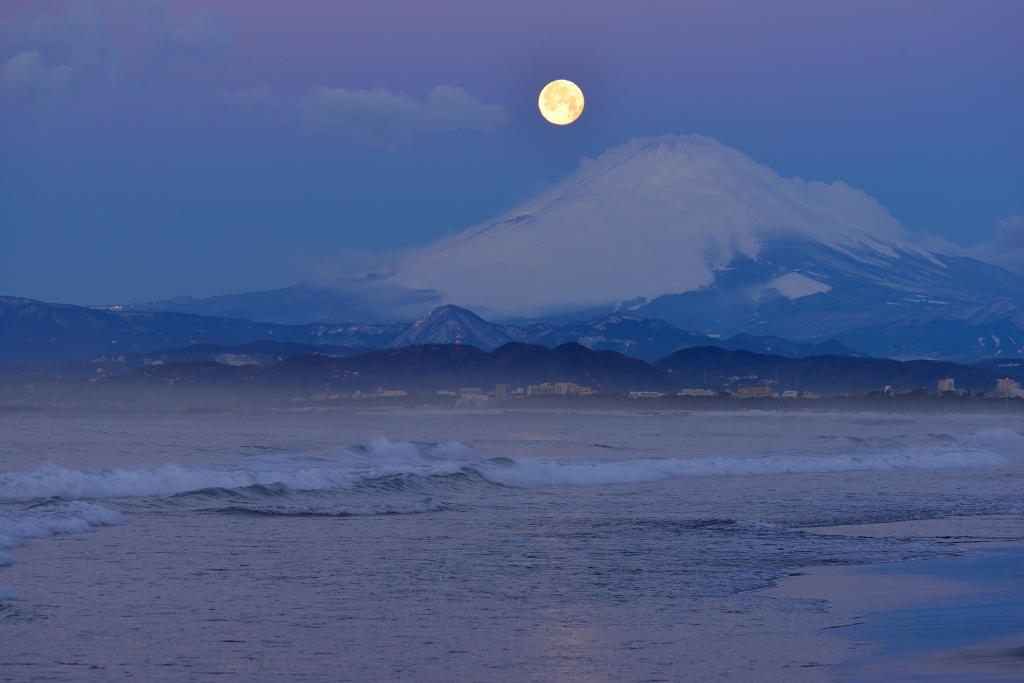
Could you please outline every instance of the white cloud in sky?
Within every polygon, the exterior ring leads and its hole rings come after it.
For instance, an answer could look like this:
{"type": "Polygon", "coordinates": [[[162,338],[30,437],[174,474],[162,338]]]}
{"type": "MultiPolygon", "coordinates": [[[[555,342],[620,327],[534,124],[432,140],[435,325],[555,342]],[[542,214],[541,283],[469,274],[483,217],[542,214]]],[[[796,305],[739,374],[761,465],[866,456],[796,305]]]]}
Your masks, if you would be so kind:
{"type": "Polygon", "coordinates": [[[108,85],[115,81],[119,70],[117,52],[110,37],[109,25],[103,13],[86,3],[72,3],[60,14],[25,15],[0,23],[0,91],[9,98],[24,99],[50,99],[69,92],[75,84],[84,79],[108,85]]]}
{"type": "Polygon", "coordinates": [[[73,87],[75,79],[74,70],[67,65],[47,67],[39,53],[35,51],[24,51],[16,54],[0,67],[0,86],[4,94],[12,99],[41,96],[57,97],[66,93],[73,87]]]}
{"type": "Polygon", "coordinates": [[[1001,266],[1020,276],[1024,277],[1024,215],[1008,217],[998,222],[992,239],[984,243],[964,250],[965,255],[987,262],[1001,266]]]}
{"type": "MultiPolygon", "coordinates": [[[[110,24],[105,13],[87,2],[74,2],[57,13],[29,12],[0,23],[0,97],[26,101],[51,102],[77,88],[113,88],[123,81],[122,56],[113,39],[110,24]]],[[[201,60],[207,60],[227,50],[233,42],[227,15],[223,8],[204,7],[178,23],[170,22],[168,3],[158,0],[126,0],[122,6],[138,31],[143,54],[163,60],[176,54],[190,54],[201,60]]]]}
{"type": "Polygon", "coordinates": [[[387,148],[409,143],[416,134],[461,130],[489,131],[507,124],[509,118],[507,110],[503,106],[486,104],[468,94],[463,88],[440,86],[433,89],[425,102],[418,102],[403,93],[395,94],[384,88],[368,90],[351,90],[321,86],[298,101],[304,127],[310,132],[347,133],[366,144],[387,148]]]}

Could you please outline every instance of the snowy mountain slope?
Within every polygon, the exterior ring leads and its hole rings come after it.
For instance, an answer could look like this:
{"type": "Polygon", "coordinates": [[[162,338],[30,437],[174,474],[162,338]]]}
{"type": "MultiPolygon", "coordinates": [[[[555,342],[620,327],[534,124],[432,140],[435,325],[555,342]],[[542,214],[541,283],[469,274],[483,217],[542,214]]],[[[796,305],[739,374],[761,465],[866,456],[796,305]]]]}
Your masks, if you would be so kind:
{"type": "MultiPolygon", "coordinates": [[[[702,136],[665,136],[660,138],[634,140],[585,163],[556,187],[507,216],[438,243],[400,264],[389,281],[411,289],[441,291],[449,301],[480,311],[489,317],[537,316],[560,310],[572,311],[690,291],[712,283],[716,270],[728,267],[734,257],[756,258],[765,239],[805,238],[857,259],[893,256],[901,252],[927,254],[897,240],[907,237],[904,229],[874,199],[842,183],[828,184],[783,178],[738,151],[702,136]]],[[[790,288],[822,287],[790,278],[790,288]]]]}
{"type": "MultiPolygon", "coordinates": [[[[847,253],[807,239],[765,240],[757,257],[736,256],[726,269],[717,271],[712,284],[694,291],[667,295],[631,308],[638,316],[667,319],[678,326],[711,334],[730,335],[741,332],[776,335],[791,339],[829,338],[844,332],[907,320],[907,324],[920,324],[935,316],[957,319],[986,314],[985,323],[1013,317],[1024,323],[1019,302],[1024,302],[1024,280],[999,267],[965,258],[928,254],[896,246],[892,255],[875,252],[847,253]],[[778,286],[779,281],[795,275],[828,288],[824,291],[798,291],[778,286]]],[[[869,349],[853,345],[870,354],[869,349]]]]}
{"type": "Polygon", "coordinates": [[[1024,331],[1007,320],[981,325],[969,325],[959,320],[944,320],[938,319],[925,324],[911,325],[899,323],[856,331],[841,336],[849,343],[861,344],[875,355],[899,359],[922,358],[954,360],[960,362],[972,362],[991,358],[1024,356],[1024,331]]]}
{"type": "Polygon", "coordinates": [[[459,340],[463,344],[489,351],[524,335],[508,332],[516,329],[489,323],[466,309],[450,305],[446,305],[434,309],[411,324],[408,329],[387,345],[387,348],[399,348],[419,344],[451,344],[459,340]]]}

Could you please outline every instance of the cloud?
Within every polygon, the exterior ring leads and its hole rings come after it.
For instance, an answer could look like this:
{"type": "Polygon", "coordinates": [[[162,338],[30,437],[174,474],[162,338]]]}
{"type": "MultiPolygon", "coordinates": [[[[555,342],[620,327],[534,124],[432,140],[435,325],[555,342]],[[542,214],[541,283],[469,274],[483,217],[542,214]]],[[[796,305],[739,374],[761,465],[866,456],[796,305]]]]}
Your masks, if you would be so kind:
{"type": "MultiPolygon", "coordinates": [[[[114,38],[108,15],[117,15],[117,7],[107,7],[105,11],[85,2],[73,2],[59,11],[31,11],[0,23],[0,98],[45,104],[61,99],[75,91],[118,88],[125,80],[124,57],[114,38]]],[[[160,0],[124,0],[119,7],[127,14],[117,16],[118,20],[126,18],[137,33],[141,61],[162,62],[177,55],[189,54],[200,60],[208,60],[226,51],[233,42],[227,14],[222,8],[210,7],[201,9],[178,23],[171,22],[168,4],[160,0]]]]}
{"type": "Polygon", "coordinates": [[[1008,217],[998,222],[993,238],[987,242],[964,250],[965,254],[974,258],[1001,266],[1020,276],[1024,277],[1024,215],[1008,217]]]}
{"type": "Polygon", "coordinates": [[[66,65],[48,68],[37,51],[24,51],[15,55],[0,67],[0,85],[6,95],[12,99],[37,96],[58,97],[68,92],[74,84],[75,76],[74,70],[66,65]]]}
{"type": "Polygon", "coordinates": [[[438,85],[429,95],[425,103],[417,102],[404,93],[396,95],[383,88],[353,91],[322,86],[300,99],[299,106],[304,127],[310,132],[347,133],[368,145],[391,148],[411,142],[415,134],[462,130],[488,131],[507,124],[509,118],[507,110],[503,106],[485,104],[469,95],[464,89],[438,85]]]}
{"type": "Polygon", "coordinates": [[[62,14],[25,15],[0,23],[0,82],[3,94],[12,99],[51,99],[69,92],[79,82],[92,81],[101,85],[110,85],[116,80],[119,70],[118,55],[110,36],[109,25],[104,15],[92,6],[82,3],[74,3],[66,8],[62,14]]]}

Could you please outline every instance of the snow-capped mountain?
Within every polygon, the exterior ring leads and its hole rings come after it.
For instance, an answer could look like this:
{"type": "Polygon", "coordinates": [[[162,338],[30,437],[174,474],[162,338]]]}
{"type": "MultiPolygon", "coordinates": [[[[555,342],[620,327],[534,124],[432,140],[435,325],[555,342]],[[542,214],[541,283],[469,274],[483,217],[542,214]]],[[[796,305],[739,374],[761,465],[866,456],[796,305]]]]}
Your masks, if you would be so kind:
{"type": "Polygon", "coordinates": [[[401,334],[388,344],[386,348],[398,348],[419,344],[444,344],[459,343],[489,351],[511,341],[521,341],[524,336],[518,328],[494,324],[484,320],[470,311],[451,305],[446,305],[437,308],[416,320],[401,334]]]}
{"type": "Polygon", "coordinates": [[[567,322],[625,312],[708,335],[729,336],[741,333],[805,340],[836,338],[867,353],[961,358],[1024,352],[1021,307],[1024,303],[1024,280],[1002,268],[966,257],[949,256],[922,249],[887,210],[866,194],[841,182],[828,183],[783,177],[740,152],[702,135],[636,139],[585,162],[559,184],[504,216],[400,257],[386,268],[327,285],[308,284],[271,292],[144,305],[137,308],[242,317],[268,322],[371,322],[407,321],[445,303],[470,308],[489,320],[567,322]],[[956,328],[956,345],[901,343],[902,336],[921,338],[912,329],[934,319],[956,328]]]}
{"type": "MultiPolygon", "coordinates": [[[[841,182],[829,184],[784,178],[738,151],[703,136],[667,136],[633,141],[585,163],[553,189],[504,217],[439,242],[402,262],[387,281],[414,290],[435,290],[453,303],[471,308],[490,318],[531,317],[649,301],[666,294],[679,294],[715,284],[716,274],[738,258],[756,259],[767,240],[806,240],[854,258],[893,257],[902,252],[931,256],[899,240],[908,237],[900,224],[875,200],[841,182]]],[[[760,284],[796,298],[830,290],[830,286],[799,270],[780,274],[760,284]]]]}
{"type": "Polygon", "coordinates": [[[942,255],[920,248],[887,210],[866,194],[839,181],[831,184],[782,177],[738,151],[702,136],[668,136],[633,141],[582,164],[579,170],[540,197],[506,216],[438,243],[401,263],[386,281],[416,291],[435,291],[453,303],[469,306],[489,319],[576,316],[620,310],[711,335],[756,334],[798,339],[838,338],[855,348],[881,354],[974,357],[990,352],[1021,353],[1023,334],[1008,334],[1006,327],[1020,328],[1024,280],[1000,267],[967,258],[942,255]],[[888,324],[936,319],[960,321],[955,347],[893,344],[888,324]],[[970,348],[960,339],[988,338],[990,350],[970,348]],[[875,327],[882,337],[841,335],[875,327]],[[1001,352],[996,350],[994,338],[1006,339],[1001,352]]]}
{"type": "MultiPolygon", "coordinates": [[[[765,239],[756,256],[737,255],[727,267],[716,272],[712,283],[696,290],[663,296],[631,308],[638,316],[663,318],[679,326],[707,333],[731,335],[740,332],[777,335],[793,339],[838,338],[855,346],[842,335],[848,332],[907,320],[923,322],[934,317],[971,320],[973,324],[991,323],[1012,315],[1024,298],[1024,281],[1004,269],[967,258],[932,254],[894,243],[890,254],[868,249],[832,248],[817,241],[798,239],[765,239]],[[987,317],[976,314],[989,309],[987,317]],[[820,291],[812,291],[811,281],[820,291]]],[[[856,347],[873,354],[863,345],[856,347]]]]}

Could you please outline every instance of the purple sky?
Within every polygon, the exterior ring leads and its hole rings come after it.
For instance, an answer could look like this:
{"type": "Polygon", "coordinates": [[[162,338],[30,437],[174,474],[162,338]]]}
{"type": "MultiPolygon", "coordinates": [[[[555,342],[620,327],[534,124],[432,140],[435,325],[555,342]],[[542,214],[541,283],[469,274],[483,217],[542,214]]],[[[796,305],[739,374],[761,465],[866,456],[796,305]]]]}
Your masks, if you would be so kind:
{"type": "Polygon", "coordinates": [[[326,270],[353,250],[377,251],[423,244],[499,213],[576,167],[580,160],[639,135],[698,132],[737,148],[786,176],[845,181],[878,198],[910,231],[931,233],[967,247],[991,239],[998,221],[1024,212],[1024,3],[1018,2],[523,2],[219,2],[7,2],[0,11],[0,293],[79,303],[139,301],[187,294],[199,296],[284,286],[326,270]],[[537,92],[555,77],[574,80],[586,93],[587,107],[579,122],[563,129],[546,124],[536,111],[537,92]]]}

